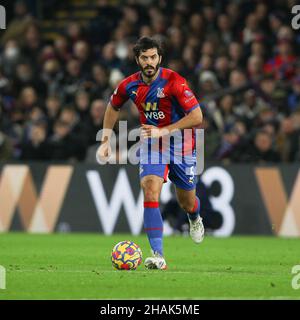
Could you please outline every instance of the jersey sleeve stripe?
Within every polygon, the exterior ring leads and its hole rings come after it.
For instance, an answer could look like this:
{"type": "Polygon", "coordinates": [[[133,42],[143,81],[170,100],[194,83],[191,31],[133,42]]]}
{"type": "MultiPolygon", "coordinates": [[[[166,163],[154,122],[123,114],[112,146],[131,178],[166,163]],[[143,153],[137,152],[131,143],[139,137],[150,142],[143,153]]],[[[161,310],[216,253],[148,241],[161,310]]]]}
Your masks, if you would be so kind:
{"type": "Polygon", "coordinates": [[[185,110],[185,113],[190,113],[190,112],[198,107],[200,107],[199,103],[197,103],[197,104],[190,108],[191,109],[185,110]]]}

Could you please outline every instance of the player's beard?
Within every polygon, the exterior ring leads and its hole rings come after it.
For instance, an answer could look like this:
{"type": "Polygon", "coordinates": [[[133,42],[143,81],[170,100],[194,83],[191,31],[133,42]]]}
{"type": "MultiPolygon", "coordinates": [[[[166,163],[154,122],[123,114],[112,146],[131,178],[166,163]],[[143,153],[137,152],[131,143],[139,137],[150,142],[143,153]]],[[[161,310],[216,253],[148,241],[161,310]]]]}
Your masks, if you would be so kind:
{"type": "Polygon", "coordinates": [[[153,78],[156,74],[158,70],[160,67],[160,63],[159,63],[155,66],[157,67],[148,66],[144,68],[139,64],[139,67],[144,77],[148,78],[149,79],[153,78]]]}

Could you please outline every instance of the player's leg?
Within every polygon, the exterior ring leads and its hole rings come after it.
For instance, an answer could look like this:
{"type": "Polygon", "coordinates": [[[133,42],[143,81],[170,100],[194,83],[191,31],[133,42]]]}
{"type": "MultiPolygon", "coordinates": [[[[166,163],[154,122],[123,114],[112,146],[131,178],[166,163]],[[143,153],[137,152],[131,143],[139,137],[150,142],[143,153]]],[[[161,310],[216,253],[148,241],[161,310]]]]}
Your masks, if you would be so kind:
{"type": "Polygon", "coordinates": [[[188,213],[188,216],[190,220],[194,220],[199,216],[200,212],[200,201],[198,197],[196,195],[195,189],[189,190],[185,190],[176,186],[176,194],[178,202],[181,207],[184,211],[188,213]]]}
{"type": "Polygon", "coordinates": [[[190,234],[192,238],[195,243],[201,243],[204,237],[204,227],[202,222],[202,218],[200,216],[200,201],[196,194],[195,189],[187,190],[180,188],[176,185],[176,193],[179,204],[183,210],[187,213],[189,219],[190,225],[190,234]]]}
{"type": "Polygon", "coordinates": [[[169,168],[170,170],[169,175],[169,179],[175,184],[176,188],[176,193],[178,201],[180,205],[187,214],[189,219],[190,225],[190,234],[192,238],[195,243],[201,243],[204,237],[204,228],[200,214],[200,206],[201,206],[199,198],[196,195],[196,188],[197,178],[194,173],[196,163],[196,159],[193,155],[187,159],[190,161],[180,163],[176,163],[170,164],[169,168]]]}
{"type": "Polygon", "coordinates": [[[144,227],[148,237],[153,252],[157,252],[161,255],[163,255],[162,240],[163,228],[163,224],[162,217],[160,212],[159,203],[159,199],[162,186],[163,182],[163,178],[153,175],[148,175],[143,177],[141,181],[141,186],[143,190],[144,196],[144,227]]]}
{"type": "Polygon", "coordinates": [[[150,245],[153,253],[153,257],[150,257],[145,260],[145,266],[150,269],[165,269],[166,265],[165,261],[163,257],[163,222],[159,206],[159,200],[164,178],[156,175],[145,175],[141,180],[141,186],[143,190],[144,196],[144,227],[147,234],[150,245]]]}

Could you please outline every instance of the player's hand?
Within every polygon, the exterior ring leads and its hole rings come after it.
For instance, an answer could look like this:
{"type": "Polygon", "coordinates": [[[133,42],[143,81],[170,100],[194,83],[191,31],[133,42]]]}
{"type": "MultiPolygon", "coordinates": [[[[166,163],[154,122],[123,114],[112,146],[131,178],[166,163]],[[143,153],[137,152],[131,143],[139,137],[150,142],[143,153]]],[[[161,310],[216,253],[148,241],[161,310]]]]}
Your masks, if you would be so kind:
{"type": "Polygon", "coordinates": [[[163,128],[159,128],[152,125],[150,125],[142,124],[141,133],[142,138],[159,138],[169,133],[169,132],[167,129],[163,128]]]}
{"type": "Polygon", "coordinates": [[[105,142],[103,142],[97,150],[96,153],[96,158],[98,162],[98,163],[103,164],[107,163],[112,153],[112,152],[109,140],[105,142]]]}

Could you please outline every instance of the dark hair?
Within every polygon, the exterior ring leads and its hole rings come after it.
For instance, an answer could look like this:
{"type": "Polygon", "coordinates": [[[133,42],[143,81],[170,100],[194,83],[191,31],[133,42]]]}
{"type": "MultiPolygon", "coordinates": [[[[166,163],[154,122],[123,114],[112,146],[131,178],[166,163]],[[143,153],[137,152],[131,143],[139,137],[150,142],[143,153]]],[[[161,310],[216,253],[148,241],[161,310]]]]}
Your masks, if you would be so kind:
{"type": "Polygon", "coordinates": [[[136,43],[133,49],[133,50],[135,57],[139,57],[140,53],[145,51],[149,49],[156,48],[159,56],[162,56],[163,51],[161,45],[159,41],[153,38],[147,37],[141,37],[136,43]]]}

